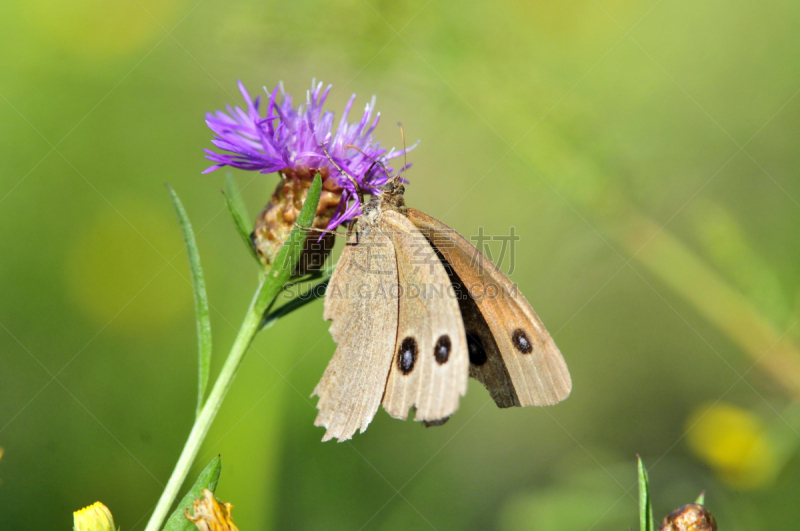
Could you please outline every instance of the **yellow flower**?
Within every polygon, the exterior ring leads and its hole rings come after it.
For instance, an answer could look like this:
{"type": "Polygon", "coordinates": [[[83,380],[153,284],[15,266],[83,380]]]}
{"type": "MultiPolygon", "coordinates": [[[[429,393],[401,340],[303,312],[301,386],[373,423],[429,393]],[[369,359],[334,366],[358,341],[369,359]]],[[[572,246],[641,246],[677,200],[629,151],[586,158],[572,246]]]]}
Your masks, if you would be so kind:
{"type": "Polygon", "coordinates": [[[225,502],[219,503],[214,497],[213,493],[208,489],[204,489],[202,498],[194,500],[193,509],[194,515],[189,514],[188,508],[185,511],[186,518],[196,525],[199,531],[239,531],[233,522],[231,516],[232,504],[225,502]]]}
{"type": "Polygon", "coordinates": [[[78,511],[74,511],[74,531],[116,531],[112,515],[110,511],[105,505],[100,502],[95,503],[78,511]]]}
{"type": "Polygon", "coordinates": [[[759,418],[749,411],[731,404],[719,403],[715,405],[706,405],[696,410],[690,417],[687,423],[687,441],[692,451],[712,468],[722,480],[737,488],[754,488],[764,485],[772,478],[778,465],[773,444],[759,418]]]}

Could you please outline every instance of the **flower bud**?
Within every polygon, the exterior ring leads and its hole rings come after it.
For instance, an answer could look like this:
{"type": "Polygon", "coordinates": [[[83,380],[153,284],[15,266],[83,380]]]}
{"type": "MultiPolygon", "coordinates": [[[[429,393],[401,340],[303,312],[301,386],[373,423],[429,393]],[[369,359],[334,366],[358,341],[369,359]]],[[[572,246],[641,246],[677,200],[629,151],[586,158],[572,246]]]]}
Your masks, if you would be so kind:
{"type": "Polygon", "coordinates": [[[717,531],[717,526],[716,521],[709,511],[703,505],[695,504],[689,504],[683,506],[668,514],[663,520],[659,531],[717,531]]]}
{"type": "Polygon", "coordinates": [[[233,505],[226,502],[221,503],[216,500],[213,493],[208,489],[203,489],[203,498],[195,499],[193,506],[193,516],[187,508],[184,513],[187,519],[196,525],[199,531],[238,531],[238,529],[232,521],[231,512],[233,505]]]}
{"type": "Polygon", "coordinates": [[[691,450],[711,467],[723,481],[738,489],[758,488],[772,480],[777,473],[779,465],[774,442],[769,431],[757,415],[746,409],[728,403],[716,403],[699,408],[687,421],[688,431],[687,441],[691,450]]]}
{"type": "Polygon", "coordinates": [[[73,513],[74,519],[74,531],[116,531],[112,515],[110,511],[105,505],[98,501],[91,505],[73,513]]]}

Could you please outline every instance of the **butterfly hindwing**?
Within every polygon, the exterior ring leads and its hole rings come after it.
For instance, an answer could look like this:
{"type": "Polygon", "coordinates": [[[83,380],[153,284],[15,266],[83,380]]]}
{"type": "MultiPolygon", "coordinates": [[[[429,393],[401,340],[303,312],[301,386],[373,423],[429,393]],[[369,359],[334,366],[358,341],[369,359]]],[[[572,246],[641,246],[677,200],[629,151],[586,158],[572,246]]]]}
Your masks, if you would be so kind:
{"type": "Polygon", "coordinates": [[[479,340],[487,359],[482,365],[471,363],[470,373],[486,385],[498,405],[505,406],[551,405],[565,399],[571,391],[571,380],[563,357],[533,309],[507,276],[462,236],[438,220],[419,211],[408,208],[408,217],[425,235],[454,273],[453,278],[461,283],[462,292],[469,295],[474,305],[462,302],[461,306],[474,359],[477,351],[475,341],[479,340]],[[498,351],[502,362],[498,364],[497,355],[498,351]]]}
{"type": "Polygon", "coordinates": [[[453,296],[449,277],[430,243],[406,217],[396,211],[383,211],[380,228],[390,234],[396,251],[398,275],[399,314],[396,344],[382,405],[390,415],[397,418],[406,418],[410,407],[416,408],[415,420],[433,423],[444,420],[457,409],[460,397],[466,393],[469,366],[466,339],[458,303],[453,296]]]}
{"type": "Polygon", "coordinates": [[[314,392],[319,398],[317,406],[319,412],[314,425],[327,427],[323,441],[336,438],[340,441],[350,439],[357,429],[364,431],[373,418],[381,402],[394,351],[398,319],[398,306],[396,298],[381,295],[397,288],[398,278],[394,245],[388,236],[376,230],[369,230],[353,236],[343,252],[332,276],[325,297],[324,318],[333,321],[329,330],[337,346],[335,353],[314,392]]]}
{"type": "Polygon", "coordinates": [[[521,405],[497,344],[490,328],[476,303],[463,283],[448,262],[443,260],[457,297],[466,332],[470,362],[469,369],[469,375],[482,383],[487,388],[498,407],[504,408],[521,405]]]}

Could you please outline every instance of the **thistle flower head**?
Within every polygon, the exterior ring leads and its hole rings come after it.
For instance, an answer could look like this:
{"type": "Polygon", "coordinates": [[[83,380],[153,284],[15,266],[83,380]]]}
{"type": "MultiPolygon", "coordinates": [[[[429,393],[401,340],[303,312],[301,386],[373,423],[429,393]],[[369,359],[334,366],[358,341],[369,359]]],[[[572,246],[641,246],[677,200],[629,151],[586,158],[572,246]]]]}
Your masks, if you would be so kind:
{"type": "Polygon", "coordinates": [[[385,183],[393,169],[381,167],[388,161],[401,156],[415,146],[399,151],[384,149],[372,136],[380,118],[380,113],[375,113],[375,97],[366,107],[359,123],[348,123],[347,118],[355,100],[355,93],[350,99],[338,124],[334,129],[334,113],[322,109],[332,87],[323,88],[323,84],[313,82],[304,104],[293,108],[291,98],[280,83],[269,95],[266,110],[262,113],[262,97],[252,98],[240,81],[239,86],[246,104],[245,108],[227,106],[227,112],[207,113],[206,122],[215,135],[212,142],[222,153],[206,149],[206,157],[214,163],[204,174],[226,166],[265,173],[279,172],[285,176],[314,175],[318,172],[324,177],[326,190],[341,191],[341,198],[326,228],[331,229],[357,216],[361,209],[355,184],[340,169],[353,178],[362,192],[373,195],[379,193],[379,187],[385,183]]]}

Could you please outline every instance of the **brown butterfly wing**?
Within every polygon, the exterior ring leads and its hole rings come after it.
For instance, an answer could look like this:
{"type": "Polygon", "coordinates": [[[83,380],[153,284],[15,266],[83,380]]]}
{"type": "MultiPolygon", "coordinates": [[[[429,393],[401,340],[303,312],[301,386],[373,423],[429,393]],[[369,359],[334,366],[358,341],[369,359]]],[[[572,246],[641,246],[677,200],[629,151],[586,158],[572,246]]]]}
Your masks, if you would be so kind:
{"type": "Polygon", "coordinates": [[[469,364],[466,339],[458,303],[449,292],[451,283],[444,267],[429,242],[408,218],[394,211],[384,211],[379,225],[390,234],[393,240],[397,258],[399,289],[399,316],[396,346],[383,400],[384,409],[393,417],[405,419],[411,406],[416,408],[415,420],[439,425],[458,408],[460,397],[466,394],[469,364]]]}
{"type": "Polygon", "coordinates": [[[434,218],[414,209],[408,209],[408,217],[425,235],[452,269],[454,276],[462,286],[463,291],[468,291],[474,304],[462,303],[462,312],[469,337],[472,359],[479,352],[475,340],[480,340],[487,360],[481,366],[471,362],[470,373],[486,385],[495,400],[502,407],[556,404],[568,396],[571,389],[571,379],[563,357],[533,309],[507,276],[461,235],[434,218]],[[498,351],[502,362],[502,370],[497,361],[498,351]]]}
{"type": "Polygon", "coordinates": [[[319,412],[314,425],[327,427],[323,441],[336,437],[340,442],[351,438],[357,429],[364,431],[373,418],[381,402],[394,351],[398,324],[398,306],[396,298],[387,295],[397,288],[398,279],[394,247],[390,238],[376,229],[359,233],[358,245],[354,235],[342,253],[327,290],[325,299],[324,318],[333,321],[329,330],[337,346],[335,353],[314,392],[319,398],[317,406],[319,412]]]}
{"type": "Polygon", "coordinates": [[[484,384],[499,407],[503,408],[521,405],[499,349],[491,331],[476,302],[470,295],[464,284],[444,257],[439,253],[452,282],[453,288],[458,300],[467,336],[470,360],[469,375],[484,384]]]}

